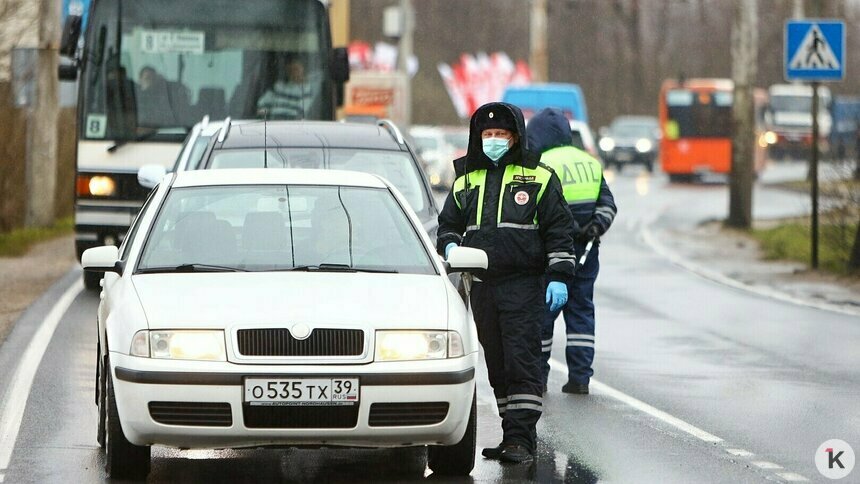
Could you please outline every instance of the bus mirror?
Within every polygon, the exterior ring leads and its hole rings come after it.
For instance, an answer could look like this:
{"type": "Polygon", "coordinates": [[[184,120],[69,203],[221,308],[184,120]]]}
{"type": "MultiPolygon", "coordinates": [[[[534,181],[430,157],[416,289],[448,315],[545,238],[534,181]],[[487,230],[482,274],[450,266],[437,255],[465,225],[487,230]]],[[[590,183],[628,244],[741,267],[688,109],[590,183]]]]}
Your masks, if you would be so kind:
{"type": "Polygon", "coordinates": [[[68,81],[72,82],[77,80],[78,70],[76,65],[62,64],[58,66],[58,77],[60,81],[68,81]]]}
{"type": "Polygon", "coordinates": [[[334,48],[333,52],[331,69],[334,82],[338,84],[343,84],[349,80],[349,62],[347,48],[339,47],[341,48],[334,48]]]}
{"type": "Polygon", "coordinates": [[[59,53],[64,56],[69,57],[73,57],[76,52],[81,32],[82,22],[82,17],[78,15],[69,15],[67,18],[63,28],[59,53]]]}

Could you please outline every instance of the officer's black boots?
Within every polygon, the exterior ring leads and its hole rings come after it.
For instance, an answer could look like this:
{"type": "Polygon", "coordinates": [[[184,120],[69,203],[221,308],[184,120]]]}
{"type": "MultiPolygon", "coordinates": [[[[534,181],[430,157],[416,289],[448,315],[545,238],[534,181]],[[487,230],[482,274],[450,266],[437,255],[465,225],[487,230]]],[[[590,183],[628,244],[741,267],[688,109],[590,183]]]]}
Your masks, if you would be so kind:
{"type": "Polygon", "coordinates": [[[504,446],[501,452],[500,459],[502,462],[513,463],[527,463],[532,461],[534,457],[524,446],[517,444],[511,444],[504,446]]]}
{"type": "Polygon", "coordinates": [[[589,394],[589,384],[577,384],[573,382],[567,382],[562,388],[562,392],[570,394],[580,394],[585,395],[589,394]]]}
{"type": "Polygon", "coordinates": [[[484,448],[482,451],[482,456],[488,459],[497,460],[501,457],[502,451],[505,445],[504,443],[500,443],[497,447],[484,448]]]}

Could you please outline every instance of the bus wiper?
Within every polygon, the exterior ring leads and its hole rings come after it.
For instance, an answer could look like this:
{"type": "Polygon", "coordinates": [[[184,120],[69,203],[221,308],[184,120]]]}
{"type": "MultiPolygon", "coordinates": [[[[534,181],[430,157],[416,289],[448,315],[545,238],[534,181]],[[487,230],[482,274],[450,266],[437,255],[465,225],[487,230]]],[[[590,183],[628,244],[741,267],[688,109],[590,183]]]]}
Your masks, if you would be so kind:
{"type": "MultiPolygon", "coordinates": [[[[118,140],[111,146],[107,148],[107,151],[112,153],[131,142],[140,142],[148,140],[162,133],[159,129],[155,129],[155,130],[139,135],[131,140],[127,139],[118,140]]],[[[167,132],[162,134],[168,134],[167,132]]],[[[187,129],[186,132],[187,135],[187,129]]]]}
{"type": "Polygon", "coordinates": [[[158,273],[181,272],[248,272],[247,270],[234,267],[195,263],[189,263],[171,267],[158,267],[142,269],[137,272],[140,273],[158,273]]]}

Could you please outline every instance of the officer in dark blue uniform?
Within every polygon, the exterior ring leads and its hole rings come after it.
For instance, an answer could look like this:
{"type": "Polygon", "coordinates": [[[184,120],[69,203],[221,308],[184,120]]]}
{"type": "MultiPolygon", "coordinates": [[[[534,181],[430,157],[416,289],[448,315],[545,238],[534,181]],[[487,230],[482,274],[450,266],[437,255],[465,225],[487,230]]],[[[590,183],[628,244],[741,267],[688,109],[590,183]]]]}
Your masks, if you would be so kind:
{"type": "MultiPolygon", "coordinates": [[[[617,213],[614,198],[604,178],[600,162],[589,154],[572,146],[572,135],[569,122],[559,109],[544,109],[531,119],[528,128],[528,139],[530,148],[541,153],[541,162],[553,168],[561,180],[564,197],[578,226],[573,227],[576,253],[582,255],[589,240],[595,241],[584,266],[578,267],[572,283],[568,289],[569,299],[563,310],[567,336],[566,357],[568,372],[568,381],[562,388],[563,393],[588,394],[595,349],[595,315],[593,299],[594,286],[599,270],[598,251],[599,239],[610,227],[617,213]]],[[[542,332],[542,357],[543,388],[545,393],[549,367],[549,360],[552,344],[554,323],[561,311],[549,311],[544,321],[542,332]]]]}

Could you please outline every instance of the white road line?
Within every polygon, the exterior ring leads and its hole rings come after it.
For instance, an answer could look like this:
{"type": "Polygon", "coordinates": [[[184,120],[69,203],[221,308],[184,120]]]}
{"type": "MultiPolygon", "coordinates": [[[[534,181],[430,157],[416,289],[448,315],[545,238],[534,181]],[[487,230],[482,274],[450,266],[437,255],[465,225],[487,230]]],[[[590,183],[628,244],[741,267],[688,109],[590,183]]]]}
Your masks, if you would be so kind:
{"type": "Polygon", "coordinates": [[[796,473],[790,472],[783,472],[781,473],[776,473],[776,477],[777,476],[787,481],[792,482],[807,482],[808,479],[801,475],[796,473]]]}
{"type": "MultiPolygon", "coordinates": [[[[626,404],[635,409],[652,416],[672,426],[705,442],[714,443],[719,443],[724,441],[722,439],[669,414],[658,409],[592,378],[590,384],[591,389],[626,404]]],[[[550,366],[553,371],[557,371],[566,377],[567,367],[551,358],[550,360],[550,366]]]]}
{"type": "Polygon", "coordinates": [[[743,449],[726,449],[726,452],[735,456],[740,457],[751,457],[755,455],[753,453],[743,449]]]}
{"type": "Polygon", "coordinates": [[[0,473],[0,483],[3,483],[5,479],[5,475],[2,473],[0,473]]]}
{"type": "MultiPolygon", "coordinates": [[[[5,395],[3,407],[0,416],[0,469],[8,469],[34,378],[46,349],[60,320],[74,300],[84,288],[80,279],[67,289],[50,311],[33,337],[19,362],[5,395]]],[[[0,475],[1,483],[4,475],[0,475]]]]}
{"type": "Polygon", "coordinates": [[[753,461],[752,464],[762,469],[782,469],[782,466],[779,465],[771,462],[763,461],[753,461]]]}
{"type": "Polygon", "coordinates": [[[718,272],[699,265],[685,258],[662,243],[651,232],[649,223],[645,223],[640,232],[643,239],[654,251],[676,265],[704,278],[730,287],[773,299],[798,305],[853,316],[860,316],[860,310],[834,304],[801,299],[786,293],[770,288],[751,285],[728,277],[718,272]]]}

